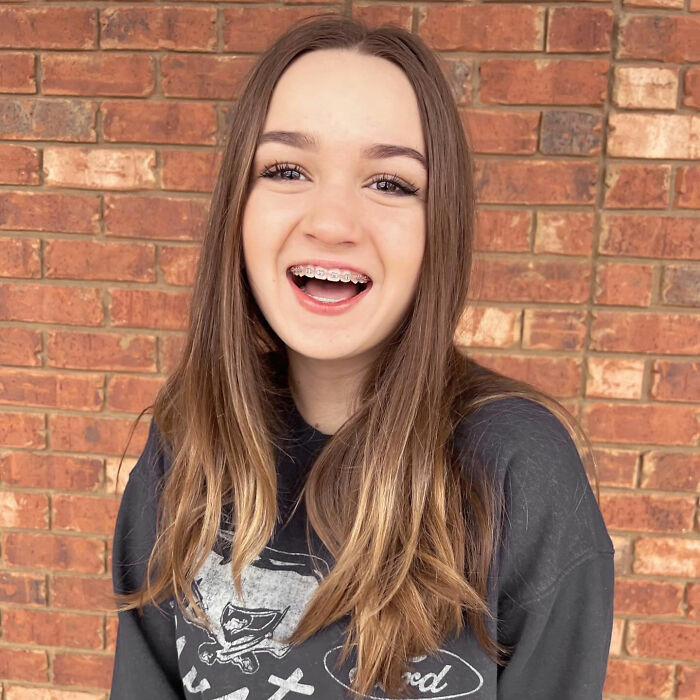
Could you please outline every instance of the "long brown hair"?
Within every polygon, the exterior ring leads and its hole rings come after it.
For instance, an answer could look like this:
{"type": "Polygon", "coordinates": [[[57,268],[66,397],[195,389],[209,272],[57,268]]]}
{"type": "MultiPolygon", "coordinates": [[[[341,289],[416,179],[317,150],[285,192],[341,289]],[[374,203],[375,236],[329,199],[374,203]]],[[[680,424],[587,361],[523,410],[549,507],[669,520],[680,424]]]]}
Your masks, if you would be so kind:
{"type": "Polygon", "coordinates": [[[448,634],[461,632],[465,621],[490,659],[505,666],[508,651],[489,635],[484,617],[495,618],[487,603],[487,576],[501,530],[503,499],[485,470],[459,463],[452,440],[458,422],[482,404],[507,396],[521,396],[545,405],[563,421],[577,445],[585,445],[597,479],[597,470],[590,443],[576,419],[558,402],[533,387],[480,366],[454,344],[455,331],[466,306],[471,271],[475,218],[473,160],[450,87],[437,56],[415,35],[392,24],[370,29],[357,19],[334,14],[319,14],[297,22],[262,54],[250,72],[234,111],[212,200],[192,296],[188,331],[181,360],[159,391],[152,407],[154,420],[168,444],[170,466],[158,506],[158,532],[142,589],[116,598],[124,610],[175,596],[188,604],[201,624],[209,625],[192,592],[192,582],[217,537],[223,507],[232,506],[234,529],[231,566],[236,590],[241,596],[241,573],[269,542],[278,519],[275,447],[281,428],[276,408],[285,389],[276,384],[273,357],[284,357],[284,346],[255,303],[242,263],[241,224],[257,143],[275,85],[289,64],[302,53],[326,48],[345,49],[388,59],[405,71],[418,100],[429,169],[426,214],[426,246],[415,302],[368,372],[353,405],[354,413],[325,444],[310,470],[302,494],[308,515],[307,541],[312,526],[336,562],[316,590],[288,643],[299,644],[326,626],[349,614],[349,631],[339,660],[343,662],[356,643],[356,670],[350,690],[365,694],[379,682],[391,697],[407,690],[402,681],[411,657],[435,652],[448,634]]]}

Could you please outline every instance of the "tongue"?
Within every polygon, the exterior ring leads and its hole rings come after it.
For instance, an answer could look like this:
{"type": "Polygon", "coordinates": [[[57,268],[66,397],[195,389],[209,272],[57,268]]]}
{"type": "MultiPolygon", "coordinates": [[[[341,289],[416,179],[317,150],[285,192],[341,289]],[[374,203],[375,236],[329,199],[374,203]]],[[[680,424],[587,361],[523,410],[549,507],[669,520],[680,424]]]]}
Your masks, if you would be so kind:
{"type": "Polygon", "coordinates": [[[359,291],[357,284],[350,282],[334,282],[313,278],[309,278],[306,282],[304,290],[307,294],[314,296],[337,301],[351,298],[359,291]]]}

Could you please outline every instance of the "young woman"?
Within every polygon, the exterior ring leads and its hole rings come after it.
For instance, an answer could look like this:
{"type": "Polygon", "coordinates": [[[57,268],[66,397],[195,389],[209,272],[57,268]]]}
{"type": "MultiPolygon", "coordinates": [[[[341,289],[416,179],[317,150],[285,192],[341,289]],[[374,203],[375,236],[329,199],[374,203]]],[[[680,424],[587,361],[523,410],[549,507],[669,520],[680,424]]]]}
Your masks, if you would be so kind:
{"type": "Polygon", "coordinates": [[[182,359],[156,397],[147,444],[128,480],[116,524],[113,552],[114,588],[121,606],[111,700],[194,698],[226,700],[318,697],[594,700],[600,700],[612,629],[614,551],[576,443],[590,444],[575,419],[553,398],[479,365],[454,346],[455,329],[467,302],[474,232],[474,185],[469,147],[439,60],[415,35],[390,25],[371,30],[355,19],[318,14],[293,26],[258,59],[237,102],[213,198],[192,298],[190,322],[182,359]]]}

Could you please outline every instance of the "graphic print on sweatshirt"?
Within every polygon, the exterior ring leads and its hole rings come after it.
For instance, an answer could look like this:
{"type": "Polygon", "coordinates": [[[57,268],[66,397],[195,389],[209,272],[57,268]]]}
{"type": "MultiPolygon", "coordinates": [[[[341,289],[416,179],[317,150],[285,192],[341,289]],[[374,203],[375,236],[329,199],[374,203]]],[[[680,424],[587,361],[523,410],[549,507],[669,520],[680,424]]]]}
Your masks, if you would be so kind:
{"type": "MultiPolygon", "coordinates": [[[[268,544],[241,575],[243,599],[238,597],[233,584],[230,555],[232,536],[230,531],[219,530],[217,542],[195,577],[193,589],[197,601],[211,623],[211,631],[188,617],[171,601],[176,629],[178,662],[186,697],[207,700],[279,700],[313,696],[322,700],[349,698],[389,699],[379,683],[368,696],[348,691],[354,672],[354,649],[342,666],[336,667],[343,641],[341,622],[330,625],[297,647],[283,643],[298,624],[314,592],[330,571],[326,561],[305,551],[283,551],[278,545],[268,544]]],[[[485,690],[483,674],[465,659],[464,639],[459,654],[442,647],[435,656],[414,657],[409,682],[414,698],[480,698],[485,690]]]]}

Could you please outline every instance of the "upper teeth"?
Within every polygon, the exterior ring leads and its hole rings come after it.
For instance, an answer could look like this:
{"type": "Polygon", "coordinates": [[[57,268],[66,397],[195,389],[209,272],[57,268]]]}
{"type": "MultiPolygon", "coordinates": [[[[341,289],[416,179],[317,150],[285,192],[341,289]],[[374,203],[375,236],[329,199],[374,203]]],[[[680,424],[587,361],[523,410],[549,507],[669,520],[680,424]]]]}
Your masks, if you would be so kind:
{"type": "Polygon", "coordinates": [[[359,283],[365,283],[370,281],[369,277],[361,273],[357,273],[349,270],[336,268],[327,269],[319,266],[309,265],[293,265],[290,269],[293,275],[302,276],[313,277],[317,279],[322,279],[330,281],[337,281],[359,283]]]}

